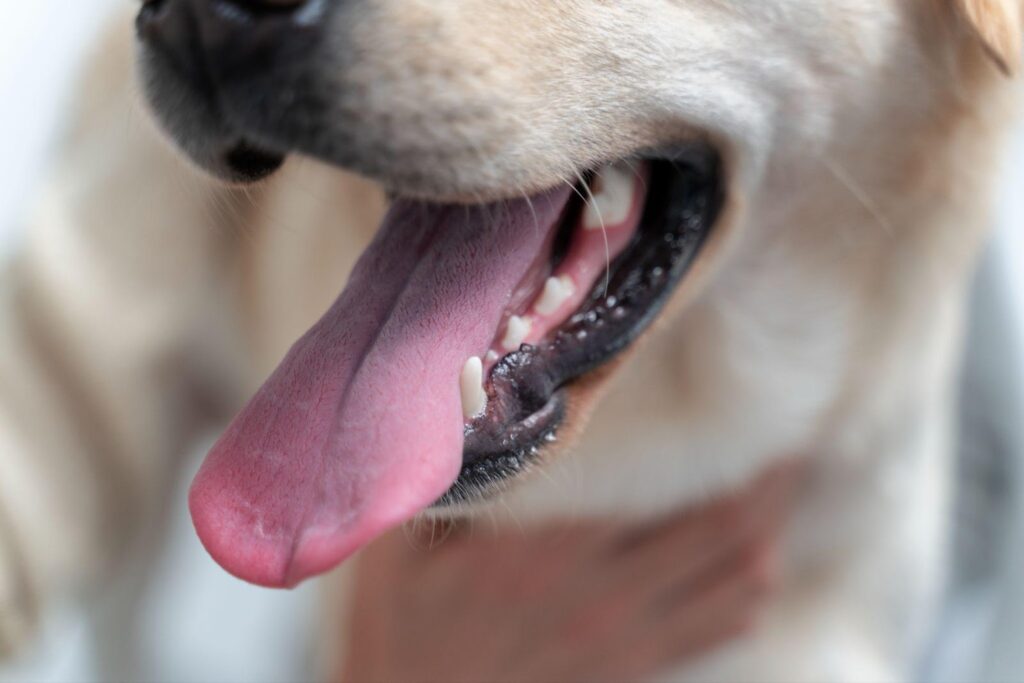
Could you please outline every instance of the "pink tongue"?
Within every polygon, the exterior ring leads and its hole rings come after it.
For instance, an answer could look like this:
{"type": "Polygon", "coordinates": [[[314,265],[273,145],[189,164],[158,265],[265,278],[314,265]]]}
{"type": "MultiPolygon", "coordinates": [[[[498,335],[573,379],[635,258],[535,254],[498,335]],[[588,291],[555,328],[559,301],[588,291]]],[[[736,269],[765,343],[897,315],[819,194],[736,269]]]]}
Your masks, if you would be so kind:
{"type": "Polygon", "coordinates": [[[488,349],[512,292],[541,254],[571,192],[566,188],[527,200],[471,208],[402,202],[395,204],[376,238],[355,268],[348,285],[332,308],[295,346],[210,452],[192,486],[189,501],[194,524],[206,549],[228,572],[253,583],[274,587],[289,586],[334,566],[388,528],[409,519],[440,497],[455,482],[461,466],[463,421],[458,378],[467,359],[488,349]]]}

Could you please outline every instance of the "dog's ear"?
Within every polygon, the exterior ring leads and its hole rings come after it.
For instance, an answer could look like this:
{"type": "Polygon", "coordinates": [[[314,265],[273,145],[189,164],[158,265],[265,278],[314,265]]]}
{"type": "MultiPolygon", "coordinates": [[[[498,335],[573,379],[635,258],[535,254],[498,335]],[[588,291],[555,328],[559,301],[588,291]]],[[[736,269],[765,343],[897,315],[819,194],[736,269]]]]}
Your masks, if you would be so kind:
{"type": "Polygon", "coordinates": [[[967,26],[999,68],[1007,75],[1017,74],[1021,66],[1022,34],[1024,30],[1024,2],[1020,0],[954,0],[958,13],[967,26]]]}

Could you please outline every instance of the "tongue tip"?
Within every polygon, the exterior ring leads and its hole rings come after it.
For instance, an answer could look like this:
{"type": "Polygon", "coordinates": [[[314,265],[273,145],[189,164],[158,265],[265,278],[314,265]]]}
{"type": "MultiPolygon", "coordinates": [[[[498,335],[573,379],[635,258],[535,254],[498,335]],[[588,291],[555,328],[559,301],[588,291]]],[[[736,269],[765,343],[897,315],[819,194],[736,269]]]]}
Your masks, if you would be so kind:
{"type": "Polygon", "coordinates": [[[234,512],[232,508],[221,505],[216,490],[201,474],[193,483],[189,493],[189,509],[195,530],[204,548],[221,567],[233,576],[249,583],[268,588],[292,588],[302,579],[297,577],[294,568],[292,544],[269,538],[262,534],[257,521],[234,512]]]}
{"type": "Polygon", "coordinates": [[[238,503],[238,492],[231,487],[229,482],[204,468],[196,477],[189,492],[188,504],[194,527],[205,550],[228,573],[245,582],[267,588],[290,589],[315,576],[330,571],[380,535],[412,518],[438,496],[434,495],[412,497],[392,506],[367,510],[358,518],[327,528],[301,526],[286,533],[270,533],[253,511],[252,506],[238,503]]]}
{"type": "Polygon", "coordinates": [[[378,524],[363,524],[351,533],[339,534],[318,534],[310,530],[300,530],[292,537],[266,535],[258,522],[247,515],[237,513],[213,499],[216,495],[198,478],[189,494],[189,507],[194,527],[204,548],[223,569],[240,580],[262,587],[292,589],[307,579],[330,570],[353,554],[381,530],[378,524]]]}

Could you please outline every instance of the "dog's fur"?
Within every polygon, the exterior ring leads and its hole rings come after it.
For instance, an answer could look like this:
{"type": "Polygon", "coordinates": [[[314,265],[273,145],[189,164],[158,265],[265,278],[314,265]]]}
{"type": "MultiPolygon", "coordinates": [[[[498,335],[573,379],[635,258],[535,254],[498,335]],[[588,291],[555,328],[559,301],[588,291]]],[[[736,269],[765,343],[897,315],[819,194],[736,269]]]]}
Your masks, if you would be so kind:
{"type": "MultiPolygon", "coordinates": [[[[495,514],[526,524],[572,513],[644,518],[712,497],[749,480],[778,458],[801,454],[812,460],[812,476],[786,540],[786,580],[756,632],[671,678],[691,680],[876,681],[905,679],[923,641],[942,585],[953,385],[968,277],[989,218],[990,188],[1014,106],[1021,31],[1021,0],[576,0],[561,2],[366,0],[345,13],[345,37],[360,46],[360,67],[332,75],[339,93],[355,93],[316,132],[341,141],[346,164],[414,195],[473,199],[545,187],[597,163],[698,133],[713,140],[727,156],[729,204],[714,243],[671,311],[609,382],[590,382],[573,400],[589,405],[600,389],[609,392],[573,454],[551,458],[548,477],[534,477],[510,491],[495,514]],[[444,112],[473,112],[455,125],[444,112]]],[[[384,199],[376,185],[308,160],[292,161],[272,181],[253,190],[227,188],[196,172],[166,145],[134,95],[128,22],[123,22],[98,52],[76,101],[75,117],[23,251],[2,277],[0,311],[0,643],[11,646],[29,630],[41,599],[106,575],[124,540],[156,511],[181,455],[204,428],[227,418],[334,297],[382,214],[384,199]]]]}

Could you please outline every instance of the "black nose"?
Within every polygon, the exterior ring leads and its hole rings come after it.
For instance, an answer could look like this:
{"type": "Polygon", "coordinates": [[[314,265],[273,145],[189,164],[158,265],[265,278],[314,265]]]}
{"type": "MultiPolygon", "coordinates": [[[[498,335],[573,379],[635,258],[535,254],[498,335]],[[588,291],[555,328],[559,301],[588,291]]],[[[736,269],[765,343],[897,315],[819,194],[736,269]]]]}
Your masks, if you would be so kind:
{"type": "Polygon", "coordinates": [[[308,30],[318,22],[318,6],[323,4],[323,0],[145,0],[137,16],[136,27],[140,40],[164,53],[183,71],[194,77],[199,72],[212,77],[211,71],[233,70],[234,66],[245,64],[255,66],[254,60],[267,60],[281,42],[291,40],[294,32],[308,30]]]}

